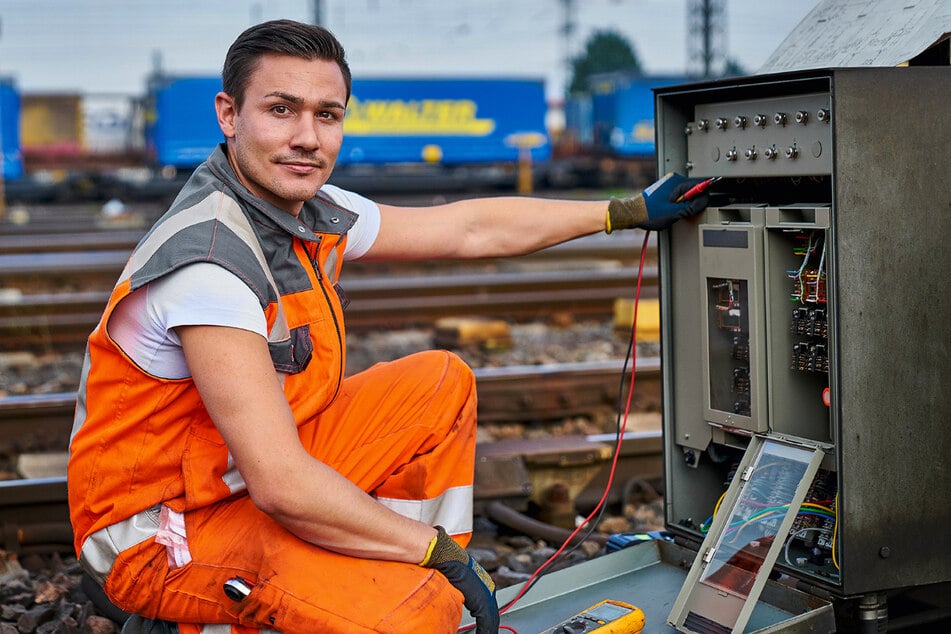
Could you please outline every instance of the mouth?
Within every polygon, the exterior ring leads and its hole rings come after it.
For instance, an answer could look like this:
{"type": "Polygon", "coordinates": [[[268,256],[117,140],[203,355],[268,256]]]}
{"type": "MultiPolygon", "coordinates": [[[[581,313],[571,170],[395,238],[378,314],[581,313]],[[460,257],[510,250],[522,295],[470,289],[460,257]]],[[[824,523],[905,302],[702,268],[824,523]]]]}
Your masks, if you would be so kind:
{"type": "Polygon", "coordinates": [[[280,159],[276,162],[282,166],[293,172],[303,174],[309,174],[324,169],[326,162],[319,160],[313,160],[292,158],[290,159],[280,159]]]}

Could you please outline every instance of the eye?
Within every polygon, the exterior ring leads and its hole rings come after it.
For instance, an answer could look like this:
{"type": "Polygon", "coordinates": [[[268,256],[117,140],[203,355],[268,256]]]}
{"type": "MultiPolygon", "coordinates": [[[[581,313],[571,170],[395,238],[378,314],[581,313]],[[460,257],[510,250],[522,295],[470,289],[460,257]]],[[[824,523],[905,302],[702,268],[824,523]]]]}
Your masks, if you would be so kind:
{"type": "Polygon", "coordinates": [[[283,104],[277,104],[271,108],[272,112],[278,115],[283,115],[290,114],[291,112],[290,108],[283,104]]]}
{"type": "Polygon", "coordinates": [[[336,111],[330,110],[323,111],[319,111],[317,114],[317,118],[333,121],[339,120],[340,116],[336,111]]]}

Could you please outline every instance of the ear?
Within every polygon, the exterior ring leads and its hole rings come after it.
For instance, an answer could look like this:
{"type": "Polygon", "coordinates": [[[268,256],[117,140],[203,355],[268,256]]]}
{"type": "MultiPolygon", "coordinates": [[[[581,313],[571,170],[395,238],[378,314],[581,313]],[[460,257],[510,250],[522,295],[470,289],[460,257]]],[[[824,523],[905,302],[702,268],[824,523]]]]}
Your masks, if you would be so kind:
{"type": "Polygon", "coordinates": [[[231,140],[235,135],[235,118],[237,115],[237,109],[233,97],[224,92],[218,92],[215,98],[215,106],[218,123],[225,137],[231,140]]]}

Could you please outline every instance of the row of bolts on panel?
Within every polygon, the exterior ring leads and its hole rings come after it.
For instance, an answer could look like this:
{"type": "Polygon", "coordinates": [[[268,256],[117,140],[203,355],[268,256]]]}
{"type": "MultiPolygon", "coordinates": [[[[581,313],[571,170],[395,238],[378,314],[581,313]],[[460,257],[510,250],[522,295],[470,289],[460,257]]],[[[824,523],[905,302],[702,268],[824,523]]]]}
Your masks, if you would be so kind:
{"type": "MultiPolygon", "coordinates": [[[[778,112],[773,115],[773,125],[785,126],[790,118],[786,112],[778,112]]],[[[804,125],[808,123],[809,117],[809,111],[799,110],[793,116],[796,123],[804,125]]],[[[828,109],[819,109],[816,113],[816,119],[820,122],[829,123],[832,115],[828,109]]],[[[766,114],[757,114],[752,119],[754,125],[763,128],[767,125],[769,118],[766,114]]],[[[734,127],[742,129],[746,128],[749,122],[748,116],[738,115],[733,120],[734,127]]],[[[798,157],[799,151],[798,147],[794,144],[787,147],[784,153],[787,159],[794,159],[798,157]]],[[[716,129],[725,130],[730,126],[727,118],[719,117],[712,123],[716,129]]],[[[701,131],[707,132],[712,128],[709,119],[701,119],[696,122],[696,128],[701,131]]],[[[768,159],[775,159],[780,152],[774,146],[764,149],[763,156],[768,159]]],[[[738,158],[739,153],[735,147],[726,151],[725,156],[727,160],[734,161],[738,158]]],[[[745,150],[744,157],[749,160],[755,160],[757,152],[755,146],[745,150]]],[[[685,134],[692,134],[693,130],[692,124],[688,124],[685,134]]]]}
{"type": "MultiPolygon", "coordinates": [[[[773,115],[773,125],[785,126],[789,119],[789,115],[784,112],[778,112],[773,115]]],[[[753,125],[764,129],[769,121],[769,115],[759,114],[753,117],[753,125]]],[[[799,110],[793,117],[798,124],[805,125],[809,122],[809,112],[805,110],[799,110]]],[[[832,114],[825,108],[820,108],[816,113],[816,119],[823,123],[829,123],[832,114]]],[[[744,115],[737,115],[733,120],[733,126],[742,129],[748,125],[749,119],[744,115]]],[[[786,148],[785,154],[787,159],[793,159],[799,157],[799,149],[795,143],[786,148]]],[[[720,116],[712,124],[719,130],[726,130],[730,125],[730,120],[720,116]]],[[[773,159],[780,155],[775,145],[763,150],[763,156],[769,159],[773,159]]],[[[697,123],[697,129],[706,132],[710,132],[710,119],[700,119],[697,123]]],[[[756,146],[745,149],[744,156],[750,161],[755,160],[757,155],[756,146]]],[[[741,154],[733,147],[726,151],[726,160],[735,161],[741,154]]],[[[693,125],[687,124],[686,134],[693,134],[693,125]]]]}

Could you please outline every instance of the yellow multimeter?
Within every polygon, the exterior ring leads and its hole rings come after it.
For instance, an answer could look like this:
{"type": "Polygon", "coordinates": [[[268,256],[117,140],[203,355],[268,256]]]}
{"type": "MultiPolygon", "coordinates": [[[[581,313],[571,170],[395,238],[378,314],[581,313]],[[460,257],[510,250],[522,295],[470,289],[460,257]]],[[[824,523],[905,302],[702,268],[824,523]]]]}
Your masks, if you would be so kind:
{"type": "Polygon", "coordinates": [[[540,633],[541,634],[638,634],[643,630],[645,622],[645,616],[642,610],[629,604],[609,599],[602,601],[540,633]]]}

